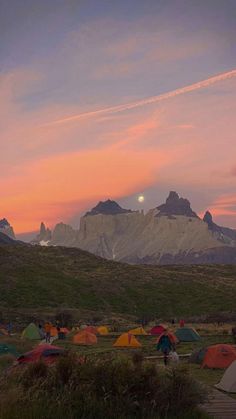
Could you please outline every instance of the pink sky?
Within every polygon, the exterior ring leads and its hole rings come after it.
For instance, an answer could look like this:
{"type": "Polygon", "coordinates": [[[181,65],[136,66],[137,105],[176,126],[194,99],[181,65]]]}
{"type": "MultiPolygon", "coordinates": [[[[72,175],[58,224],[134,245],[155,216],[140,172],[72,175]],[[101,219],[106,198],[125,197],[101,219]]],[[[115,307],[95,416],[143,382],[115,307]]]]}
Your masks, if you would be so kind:
{"type": "MultiPolygon", "coordinates": [[[[60,221],[70,222],[99,201],[112,198],[127,207],[138,209],[137,194],[142,192],[145,196],[144,210],[161,204],[171,189],[190,199],[195,210],[201,214],[209,208],[212,212],[216,222],[236,228],[236,120],[235,116],[236,78],[221,80],[214,84],[178,95],[173,95],[167,99],[135,107],[124,106],[120,112],[104,112],[91,114],[88,118],[70,118],[76,115],[140,101],[146,98],[174,91],[236,68],[232,63],[229,52],[229,34],[225,25],[223,33],[209,15],[208,22],[202,23],[204,30],[194,31],[169,22],[165,9],[158,25],[159,16],[133,16],[133,21],[126,21],[124,17],[89,17],[87,23],[67,27],[68,22],[60,15],[65,34],[53,33],[54,45],[48,46],[42,31],[39,39],[33,38],[32,26],[32,41],[22,34],[22,55],[12,63],[10,46],[4,70],[0,76],[0,139],[1,189],[0,218],[7,217],[18,234],[37,230],[41,220],[51,227],[60,221]]],[[[41,18],[34,15],[36,27],[42,24],[41,18]]],[[[176,11],[179,21],[185,18],[176,11]]],[[[12,53],[17,51],[12,43],[12,53]]]]}

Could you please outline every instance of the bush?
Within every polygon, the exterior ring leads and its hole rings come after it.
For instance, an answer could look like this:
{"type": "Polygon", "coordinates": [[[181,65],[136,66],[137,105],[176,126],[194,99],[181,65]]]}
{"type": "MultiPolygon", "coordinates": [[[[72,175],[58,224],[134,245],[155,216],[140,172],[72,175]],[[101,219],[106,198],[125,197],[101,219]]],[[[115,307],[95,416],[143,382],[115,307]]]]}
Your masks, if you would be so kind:
{"type": "Polygon", "coordinates": [[[5,381],[0,384],[0,419],[16,419],[17,406],[21,414],[20,418],[36,419],[55,419],[63,418],[67,419],[86,418],[107,419],[142,418],[177,418],[176,411],[181,419],[191,413],[191,418],[195,417],[197,405],[204,401],[204,389],[192,379],[187,370],[180,367],[163,369],[157,369],[155,365],[145,362],[134,354],[133,361],[124,356],[117,359],[101,360],[87,359],[81,362],[75,354],[69,354],[59,359],[54,366],[47,367],[40,362],[31,365],[11,378],[10,384],[5,381]],[[19,390],[10,402],[14,388],[19,390]]]}

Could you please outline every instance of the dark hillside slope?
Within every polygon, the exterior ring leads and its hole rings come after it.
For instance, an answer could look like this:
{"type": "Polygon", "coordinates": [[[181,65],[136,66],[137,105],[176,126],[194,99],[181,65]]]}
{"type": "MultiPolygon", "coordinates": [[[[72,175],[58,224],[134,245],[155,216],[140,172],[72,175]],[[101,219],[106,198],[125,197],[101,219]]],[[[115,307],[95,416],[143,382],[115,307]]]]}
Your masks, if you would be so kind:
{"type": "Polygon", "coordinates": [[[184,316],[214,312],[235,310],[236,292],[236,266],[225,265],[203,266],[134,266],[106,260],[75,248],[28,246],[0,246],[0,310],[9,307],[9,309],[41,309],[63,307],[125,314],[164,316],[184,316]]]}

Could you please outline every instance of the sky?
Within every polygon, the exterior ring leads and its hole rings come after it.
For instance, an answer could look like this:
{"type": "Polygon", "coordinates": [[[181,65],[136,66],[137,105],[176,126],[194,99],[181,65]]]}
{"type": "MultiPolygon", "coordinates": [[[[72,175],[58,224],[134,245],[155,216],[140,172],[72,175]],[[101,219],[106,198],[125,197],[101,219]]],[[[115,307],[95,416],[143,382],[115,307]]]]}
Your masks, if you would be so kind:
{"type": "Polygon", "coordinates": [[[235,0],[97,0],[0,0],[0,156],[1,178],[0,218],[6,217],[10,221],[19,237],[37,230],[42,220],[51,228],[58,222],[64,221],[78,227],[80,215],[101,200],[113,199],[126,208],[147,210],[163,203],[171,189],[190,200],[193,208],[201,217],[208,208],[218,224],[236,228],[236,123],[235,112],[236,90],[236,4],[235,0]],[[141,205],[137,200],[138,194],[143,194],[146,200],[141,205]]]}

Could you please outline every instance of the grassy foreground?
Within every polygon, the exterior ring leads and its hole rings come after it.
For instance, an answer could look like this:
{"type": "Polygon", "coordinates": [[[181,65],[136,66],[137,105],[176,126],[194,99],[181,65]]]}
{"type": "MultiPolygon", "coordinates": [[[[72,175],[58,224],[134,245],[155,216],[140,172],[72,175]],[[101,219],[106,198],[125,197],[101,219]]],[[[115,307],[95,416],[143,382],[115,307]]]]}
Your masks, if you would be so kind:
{"type": "Polygon", "coordinates": [[[83,251],[74,248],[27,246],[0,246],[0,311],[23,309],[28,311],[64,308],[88,310],[110,314],[115,313],[125,315],[159,317],[186,316],[200,315],[223,311],[231,311],[235,310],[236,286],[236,266],[133,266],[105,260],[83,251]]]}
{"type": "MultiPolygon", "coordinates": [[[[0,356],[0,419],[44,419],[105,418],[120,419],[124,418],[171,419],[208,419],[207,414],[201,411],[197,407],[205,397],[207,393],[205,385],[211,386],[219,382],[224,372],[223,370],[203,369],[197,364],[189,364],[188,358],[182,358],[179,367],[164,369],[162,357],[155,358],[160,355],[156,350],[156,336],[137,336],[143,347],[135,350],[127,348],[121,349],[112,346],[120,332],[104,336],[98,336],[98,344],[90,346],[79,346],[72,343],[73,334],[69,335],[65,341],[58,340],[53,343],[68,350],[69,357],[64,358],[57,367],[49,368],[36,364],[32,365],[28,368],[13,369],[13,374],[9,374],[14,359],[11,355],[0,356]],[[74,362],[76,358],[86,362],[81,365],[74,362]],[[154,400],[158,400],[157,409],[154,400]],[[85,399],[80,394],[86,394],[85,399]]],[[[219,327],[214,324],[193,324],[203,338],[199,342],[181,343],[177,344],[177,353],[182,354],[190,354],[196,349],[217,343],[226,343],[233,344],[233,338],[228,333],[233,325],[226,325],[219,327]]],[[[19,353],[31,350],[38,342],[22,339],[18,333],[11,337],[1,336],[0,341],[14,345],[19,353]]]]}
{"type": "Polygon", "coordinates": [[[144,361],[138,352],[131,359],[126,356],[110,357],[105,360],[88,358],[81,362],[75,353],[69,353],[60,358],[54,366],[49,367],[42,362],[33,363],[25,368],[16,369],[0,380],[0,419],[11,419],[75,419],[79,418],[84,419],[126,419],[136,418],[157,419],[161,418],[172,419],[202,419],[206,417],[198,408],[198,404],[205,401],[205,390],[188,372],[184,367],[166,368],[157,367],[149,362],[144,361]]]}

